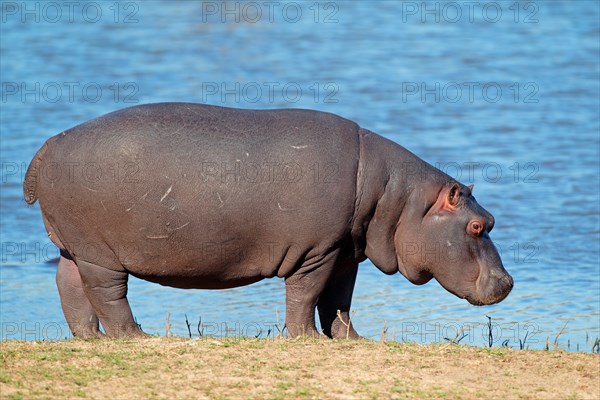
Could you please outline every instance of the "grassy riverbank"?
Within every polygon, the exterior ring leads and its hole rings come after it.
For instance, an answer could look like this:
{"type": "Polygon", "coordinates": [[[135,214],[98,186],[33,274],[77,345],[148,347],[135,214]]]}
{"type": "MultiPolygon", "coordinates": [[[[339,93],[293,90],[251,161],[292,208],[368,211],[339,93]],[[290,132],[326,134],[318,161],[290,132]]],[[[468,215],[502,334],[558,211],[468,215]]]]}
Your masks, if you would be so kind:
{"type": "Polygon", "coordinates": [[[557,398],[598,398],[600,394],[600,358],[597,354],[571,353],[557,350],[543,351],[514,350],[498,348],[486,349],[444,344],[422,345],[391,342],[266,339],[217,340],[209,339],[194,340],[156,337],[142,340],[111,340],[44,342],[5,341],[0,344],[0,398],[6,399],[54,398],[127,399],[221,398],[244,399],[310,399],[335,398],[339,399],[438,398],[458,399],[491,398],[557,398]]]}

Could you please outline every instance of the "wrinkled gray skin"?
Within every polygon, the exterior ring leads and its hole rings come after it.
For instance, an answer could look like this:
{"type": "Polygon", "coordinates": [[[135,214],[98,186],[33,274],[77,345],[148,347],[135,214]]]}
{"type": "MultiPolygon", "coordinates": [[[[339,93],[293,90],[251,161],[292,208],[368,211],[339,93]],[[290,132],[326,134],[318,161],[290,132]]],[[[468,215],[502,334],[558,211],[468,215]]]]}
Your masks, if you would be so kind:
{"type": "Polygon", "coordinates": [[[31,161],[24,184],[25,199],[30,205],[39,198],[44,221],[50,239],[62,250],[56,278],[64,313],[74,336],[99,336],[99,321],[110,337],[143,335],[133,317],[126,297],[128,274],[172,287],[214,289],[238,287],[276,276],[286,279],[286,324],[290,336],[316,335],[315,312],[317,308],[324,334],[334,338],[359,338],[348,318],[358,265],[368,257],[386,275],[400,272],[414,284],[423,284],[435,277],[445,289],[475,305],[495,304],[507,296],[513,285],[489,236],[495,220],[477,203],[470,190],[400,146],[337,115],[307,110],[244,110],[183,103],[163,103],[137,106],[114,112],[75,127],[49,139],[31,161]]]}

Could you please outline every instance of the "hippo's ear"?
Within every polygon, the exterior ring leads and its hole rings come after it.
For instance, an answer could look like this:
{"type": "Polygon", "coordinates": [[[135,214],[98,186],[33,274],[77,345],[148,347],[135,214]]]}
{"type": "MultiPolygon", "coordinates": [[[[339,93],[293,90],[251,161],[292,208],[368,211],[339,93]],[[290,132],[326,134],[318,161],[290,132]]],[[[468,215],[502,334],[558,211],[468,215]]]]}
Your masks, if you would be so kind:
{"type": "Polygon", "coordinates": [[[471,193],[473,192],[474,188],[474,184],[470,184],[468,187],[471,193]]]}
{"type": "Polygon", "coordinates": [[[454,183],[447,191],[445,195],[445,198],[442,205],[442,209],[450,210],[454,210],[458,204],[459,200],[460,192],[460,186],[458,183],[454,183]]]}

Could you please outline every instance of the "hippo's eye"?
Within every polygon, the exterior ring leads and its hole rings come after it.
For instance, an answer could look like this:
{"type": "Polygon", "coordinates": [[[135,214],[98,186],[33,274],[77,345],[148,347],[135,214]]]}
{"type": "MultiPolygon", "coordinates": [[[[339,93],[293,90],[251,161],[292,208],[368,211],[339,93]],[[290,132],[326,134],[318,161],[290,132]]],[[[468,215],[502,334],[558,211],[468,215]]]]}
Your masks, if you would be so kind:
{"type": "Polygon", "coordinates": [[[474,220],[469,223],[468,227],[468,231],[471,235],[475,236],[479,236],[482,232],[484,227],[483,223],[477,220],[474,220]]]}

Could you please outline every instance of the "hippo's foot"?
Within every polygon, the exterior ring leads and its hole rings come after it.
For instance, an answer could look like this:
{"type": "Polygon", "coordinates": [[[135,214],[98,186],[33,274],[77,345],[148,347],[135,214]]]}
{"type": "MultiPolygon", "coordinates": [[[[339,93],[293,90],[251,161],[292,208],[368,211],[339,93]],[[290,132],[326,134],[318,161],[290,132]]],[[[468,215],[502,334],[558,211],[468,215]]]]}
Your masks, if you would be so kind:
{"type": "Polygon", "coordinates": [[[325,289],[319,298],[317,306],[321,324],[324,334],[329,337],[335,339],[359,339],[362,337],[354,330],[350,317],[350,310],[352,295],[359,265],[352,262],[336,267],[336,271],[329,281],[325,289]]]}
{"type": "Polygon", "coordinates": [[[86,296],[83,289],[83,285],[77,265],[71,260],[61,256],[59,260],[56,277],[56,281],[64,314],[72,334],[76,337],[84,338],[99,337],[104,336],[99,330],[99,321],[92,305],[86,296]]]}
{"type": "Polygon", "coordinates": [[[324,333],[329,337],[335,339],[360,339],[362,338],[355,330],[349,317],[349,313],[338,310],[337,317],[333,321],[327,331],[324,327],[324,333]]]}
{"type": "Polygon", "coordinates": [[[77,260],[77,264],[83,285],[83,291],[89,300],[108,337],[142,337],[147,336],[140,328],[134,320],[131,310],[126,297],[128,274],[124,271],[118,271],[95,265],[85,261],[77,260]]]}
{"type": "Polygon", "coordinates": [[[299,324],[293,324],[289,327],[286,322],[286,327],[288,331],[288,338],[298,338],[303,337],[319,339],[325,337],[317,331],[316,326],[308,327],[308,328],[303,325],[299,324]]]}

